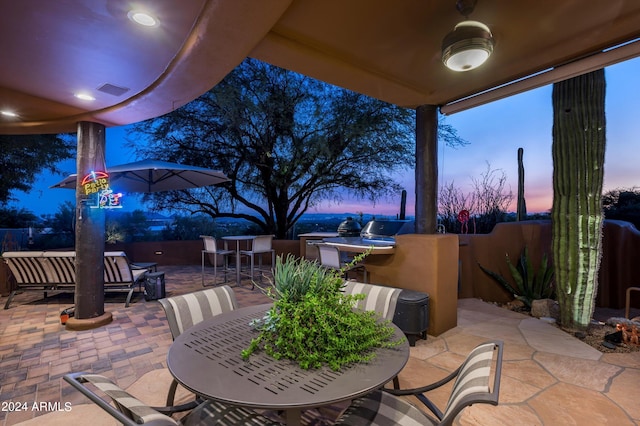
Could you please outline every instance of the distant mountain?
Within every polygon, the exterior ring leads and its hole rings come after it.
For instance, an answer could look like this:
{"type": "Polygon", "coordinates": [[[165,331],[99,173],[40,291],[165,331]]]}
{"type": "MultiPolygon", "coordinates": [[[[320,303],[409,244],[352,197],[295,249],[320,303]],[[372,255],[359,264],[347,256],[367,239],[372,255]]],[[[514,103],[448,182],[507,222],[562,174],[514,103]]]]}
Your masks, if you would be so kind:
{"type": "MultiPolygon", "coordinates": [[[[361,216],[357,213],[352,213],[348,212],[340,213],[333,213],[306,213],[302,215],[300,222],[327,221],[339,220],[342,221],[349,217],[358,220],[361,216]]],[[[365,223],[374,218],[384,220],[396,220],[396,215],[390,215],[363,214],[362,218],[365,223]]],[[[171,217],[150,211],[146,211],[145,214],[149,220],[167,220],[171,217]]],[[[245,219],[229,218],[219,218],[215,221],[223,222],[227,221],[231,222],[238,221],[245,221],[245,219]]],[[[114,215],[120,215],[128,212],[112,211],[114,212],[108,212],[114,215]]],[[[407,216],[406,220],[413,220],[413,216],[407,216]]]]}
{"type": "MultiPolygon", "coordinates": [[[[301,218],[299,222],[312,221],[319,221],[332,220],[336,219],[345,220],[348,216],[356,220],[360,218],[360,214],[354,213],[345,212],[343,213],[305,213],[301,218]]],[[[384,219],[393,220],[397,219],[395,215],[383,215],[367,214],[363,214],[362,218],[364,223],[365,223],[373,219],[386,220],[384,219]]],[[[409,220],[413,220],[413,216],[407,216],[406,219],[409,220]]]]}

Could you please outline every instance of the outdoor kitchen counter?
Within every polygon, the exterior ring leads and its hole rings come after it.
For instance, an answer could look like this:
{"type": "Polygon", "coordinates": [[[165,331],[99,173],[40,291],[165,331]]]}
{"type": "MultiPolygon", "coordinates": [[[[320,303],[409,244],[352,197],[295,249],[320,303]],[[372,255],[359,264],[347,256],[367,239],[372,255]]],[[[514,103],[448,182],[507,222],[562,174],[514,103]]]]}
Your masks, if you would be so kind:
{"type": "Polygon", "coordinates": [[[337,232],[312,232],[312,233],[299,234],[300,244],[300,255],[305,258],[311,260],[317,260],[319,257],[317,248],[314,245],[318,243],[321,243],[324,238],[335,237],[339,235],[337,232]]]}
{"type": "Polygon", "coordinates": [[[421,292],[429,294],[429,324],[428,335],[437,336],[457,326],[458,277],[459,241],[457,234],[406,234],[395,236],[395,244],[392,254],[388,256],[368,256],[365,261],[369,283],[384,285],[421,292]]]}
{"type": "Polygon", "coordinates": [[[361,237],[336,237],[334,238],[324,238],[322,241],[323,243],[337,247],[341,251],[356,253],[362,253],[370,249],[372,250],[370,255],[393,254],[395,251],[395,242],[391,240],[377,240],[365,239],[361,237]]]}

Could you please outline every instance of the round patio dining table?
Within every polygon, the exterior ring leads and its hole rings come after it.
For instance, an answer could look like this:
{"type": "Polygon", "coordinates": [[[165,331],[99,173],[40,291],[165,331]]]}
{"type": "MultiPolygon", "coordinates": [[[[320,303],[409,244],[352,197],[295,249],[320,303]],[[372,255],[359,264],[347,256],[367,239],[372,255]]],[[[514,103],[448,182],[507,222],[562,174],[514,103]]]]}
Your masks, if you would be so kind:
{"type": "Polygon", "coordinates": [[[286,425],[300,425],[302,410],[331,404],[355,398],[381,387],[395,377],[405,365],[409,356],[409,345],[401,330],[391,323],[395,330],[395,339],[403,338],[403,344],[393,348],[378,348],[374,359],[367,363],[359,363],[344,367],[338,372],[326,367],[304,370],[291,360],[276,360],[261,351],[256,352],[246,361],[242,359],[241,353],[258,334],[249,323],[254,319],[262,318],[271,305],[267,304],[244,308],[221,314],[195,325],[178,336],[170,347],[167,358],[168,367],[172,375],[186,388],[204,398],[249,408],[285,411],[286,425]]]}

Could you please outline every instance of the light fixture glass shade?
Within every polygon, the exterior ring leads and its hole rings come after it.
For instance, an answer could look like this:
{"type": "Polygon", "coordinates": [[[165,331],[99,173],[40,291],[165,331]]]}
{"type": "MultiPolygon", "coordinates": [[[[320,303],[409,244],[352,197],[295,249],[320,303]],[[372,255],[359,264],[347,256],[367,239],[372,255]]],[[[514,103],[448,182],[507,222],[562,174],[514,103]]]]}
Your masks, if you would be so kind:
{"type": "Polygon", "coordinates": [[[159,23],[157,19],[151,15],[145,12],[137,10],[130,10],[127,15],[130,19],[140,25],[148,27],[155,27],[159,25],[159,23]]]}
{"type": "Polygon", "coordinates": [[[95,97],[92,96],[92,95],[85,93],[78,93],[74,94],[74,96],[79,99],[87,101],[95,101],[95,97]]]}
{"type": "Polygon", "coordinates": [[[464,21],[456,25],[456,27],[444,39],[442,43],[442,62],[450,69],[456,71],[468,71],[476,68],[483,64],[489,57],[493,51],[494,42],[490,30],[486,25],[476,21],[464,21]]]}

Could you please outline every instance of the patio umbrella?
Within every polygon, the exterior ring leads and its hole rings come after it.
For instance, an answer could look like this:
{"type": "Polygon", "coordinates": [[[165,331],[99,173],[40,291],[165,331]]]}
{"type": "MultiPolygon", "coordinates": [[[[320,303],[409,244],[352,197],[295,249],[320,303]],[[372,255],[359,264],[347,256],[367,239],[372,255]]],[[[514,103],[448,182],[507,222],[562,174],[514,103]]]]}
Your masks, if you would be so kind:
{"type": "MultiPolygon", "coordinates": [[[[225,182],[229,180],[222,172],[205,168],[155,160],[143,160],[135,162],[106,168],[109,175],[110,186],[119,191],[146,193],[194,188],[213,185],[225,182]]],[[[49,188],[56,188],[76,189],[77,174],[72,174],[49,188]]]]}

